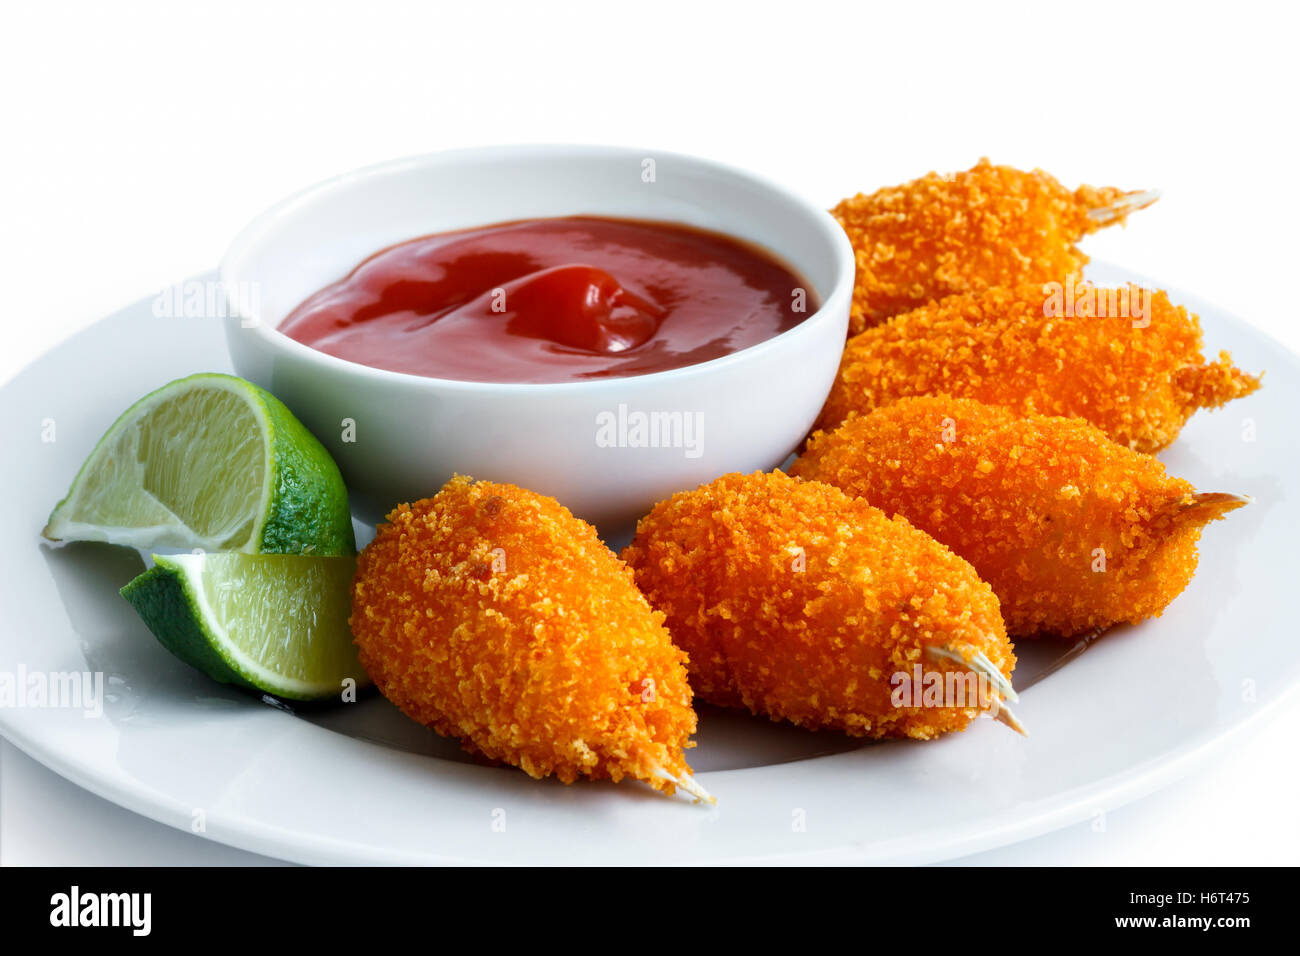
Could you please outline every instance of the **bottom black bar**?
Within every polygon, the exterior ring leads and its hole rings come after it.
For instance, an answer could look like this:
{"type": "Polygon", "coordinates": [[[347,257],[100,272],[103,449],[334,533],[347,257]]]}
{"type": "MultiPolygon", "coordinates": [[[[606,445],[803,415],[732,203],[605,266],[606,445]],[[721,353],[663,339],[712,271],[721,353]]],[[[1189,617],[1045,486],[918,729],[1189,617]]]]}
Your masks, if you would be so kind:
{"type": "Polygon", "coordinates": [[[316,942],[346,945],[358,937],[418,931],[433,942],[474,924],[494,936],[512,929],[560,935],[568,928],[584,931],[607,924],[621,932],[624,944],[641,937],[648,945],[692,946],[694,935],[765,936],[776,928],[807,934],[811,945],[822,931],[864,935],[863,943],[885,936],[921,940],[934,933],[1014,943],[1097,939],[1181,940],[1195,934],[1229,946],[1254,930],[1285,931],[1294,872],[1274,869],[986,869],[933,867],[921,869],[783,870],[776,873],[736,870],[720,875],[688,870],[620,871],[595,877],[579,870],[539,878],[537,873],[493,870],[433,873],[394,869],[0,869],[0,908],[7,932],[181,941],[219,937],[254,945],[272,940],[297,947],[316,942]]]}

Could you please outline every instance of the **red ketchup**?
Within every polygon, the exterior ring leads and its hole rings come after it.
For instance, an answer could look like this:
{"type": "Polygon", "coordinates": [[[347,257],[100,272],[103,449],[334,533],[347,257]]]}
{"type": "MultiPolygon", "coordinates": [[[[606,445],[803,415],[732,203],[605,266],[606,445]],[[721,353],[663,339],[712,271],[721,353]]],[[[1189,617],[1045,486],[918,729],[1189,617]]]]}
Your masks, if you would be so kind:
{"type": "Polygon", "coordinates": [[[744,349],[791,329],[818,309],[810,286],[764,250],[727,236],[676,224],[591,217],[571,217],[506,223],[409,240],[373,255],[344,278],[312,295],[287,317],[279,329],[292,338],[328,354],[373,367],[435,378],[497,383],[543,383],[638,375],[700,363],[744,349]]]}

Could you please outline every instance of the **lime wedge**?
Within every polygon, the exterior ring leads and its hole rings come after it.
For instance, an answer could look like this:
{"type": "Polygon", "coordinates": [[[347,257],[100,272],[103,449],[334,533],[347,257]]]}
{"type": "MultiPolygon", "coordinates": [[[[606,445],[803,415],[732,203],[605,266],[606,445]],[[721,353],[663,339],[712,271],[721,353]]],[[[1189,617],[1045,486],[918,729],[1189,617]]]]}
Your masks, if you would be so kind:
{"type": "Polygon", "coordinates": [[[173,382],[143,397],[123,413],[98,442],[76,477],[68,494],[54,509],[42,534],[53,540],[93,540],[144,548],[173,548],[277,553],[354,554],[355,546],[346,490],[338,468],[316,438],[273,395],[242,379],[222,374],[198,374],[173,382]]]}
{"type": "Polygon", "coordinates": [[[155,565],[120,590],[161,643],[174,654],[216,680],[294,700],[332,699],[369,682],[358,660],[348,623],[355,558],[338,556],[258,555],[226,553],[155,556],[155,565]]]}

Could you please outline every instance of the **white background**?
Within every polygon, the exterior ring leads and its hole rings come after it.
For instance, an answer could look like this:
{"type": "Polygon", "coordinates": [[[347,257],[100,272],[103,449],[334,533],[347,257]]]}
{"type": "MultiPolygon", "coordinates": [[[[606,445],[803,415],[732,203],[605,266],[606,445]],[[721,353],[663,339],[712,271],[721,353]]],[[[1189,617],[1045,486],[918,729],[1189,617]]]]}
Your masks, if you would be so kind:
{"type": "MultiPolygon", "coordinates": [[[[1085,250],[1216,302],[1300,351],[1300,323],[1290,287],[1300,256],[1300,193],[1294,176],[1298,78],[1295,17],[1284,4],[976,4],[669,3],[524,4],[226,3],[6,4],[0,20],[0,264],[4,302],[0,380],[6,380],[48,347],[109,312],[217,263],[229,238],[262,208],[293,190],[358,165],[451,146],[530,141],[610,142],[685,151],[734,162],[780,179],[828,206],[846,194],[970,165],[983,154],[999,162],[1047,169],[1066,183],[1162,188],[1165,199],[1121,229],[1089,238],[1085,250]]],[[[1108,816],[1103,830],[1087,824],[972,859],[1000,863],[1296,863],[1300,858],[1300,778],[1294,744],[1300,700],[1293,696],[1192,778],[1108,816]]],[[[0,743],[0,863],[221,863],[259,860],[124,812],[66,783],[0,743]]]]}

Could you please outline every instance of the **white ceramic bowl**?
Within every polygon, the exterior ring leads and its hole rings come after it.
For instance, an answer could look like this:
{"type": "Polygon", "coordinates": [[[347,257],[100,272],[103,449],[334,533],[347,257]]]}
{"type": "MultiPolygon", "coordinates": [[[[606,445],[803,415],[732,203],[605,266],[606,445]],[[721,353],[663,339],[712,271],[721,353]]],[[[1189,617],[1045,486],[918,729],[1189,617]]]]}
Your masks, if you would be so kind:
{"type": "Polygon", "coordinates": [[[657,500],[729,472],[768,469],[780,463],[807,434],[830,388],[844,343],[854,272],[853,252],[844,233],[822,208],[756,175],[708,160],[649,150],[590,146],[534,145],[443,152],[369,167],[314,186],[264,212],[235,239],[222,265],[222,280],[232,308],[226,336],[236,372],[277,395],[321,439],[340,465],[359,516],[373,522],[398,502],[430,496],[454,473],[517,484],[554,497],[612,537],[620,535],[657,500]],[[762,245],[793,267],[816,291],[822,307],[793,329],[752,347],[702,364],[641,376],[555,384],[493,384],[428,378],[371,368],[319,352],[276,331],[280,322],[311,293],[341,278],[371,254],[408,238],[496,222],[579,214],[672,221],[723,232],[762,245]],[[673,432],[656,447],[636,447],[636,415],[681,413],[702,427],[698,435],[673,432]]]}

